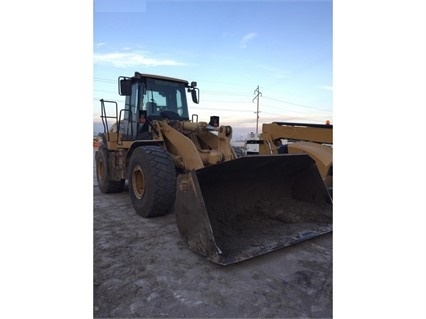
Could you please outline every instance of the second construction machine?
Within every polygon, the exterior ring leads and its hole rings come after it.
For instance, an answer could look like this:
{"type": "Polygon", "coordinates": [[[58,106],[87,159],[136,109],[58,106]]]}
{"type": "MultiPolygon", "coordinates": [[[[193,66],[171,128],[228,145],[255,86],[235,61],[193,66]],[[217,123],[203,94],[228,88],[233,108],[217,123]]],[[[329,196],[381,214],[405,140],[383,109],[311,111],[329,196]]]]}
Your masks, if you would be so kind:
{"type": "Polygon", "coordinates": [[[125,107],[119,110],[116,102],[101,100],[101,116],[104,127],[101,145],[95,155],[97,179],[101,193],[122,192],[127,179],[130,198],[136,213],[147,218],[175,212],[179,233],[189,248],[218,264],[227,265],[285,247],[332,231],[332,202],[314,160],[308,154],[281,154],[262,156],[237,157],[231,144],[232,127],[219,124],[219,117],[213,115],[208,122],[198,121],[198,115],[189,116],[186,92],[190,93],[193,102],[198,104],[199,92],[196,83],[163,76],[136,73],[131,77],[119,76],[119,95],[125,96],[125,107]],[[106,110],[113,110],[112,114],[106,110]]]}
{"type": "Polygon", "coordinates": [[[262,133],[257,141],[259,144],[259,150],[258,154],[264,155],[275,154],[308,154],[311,158],[315,160],[318,169],[331,196],[333,185],[332,181],[333,163],[333,127],[330,123],[322,124],[294,123],[290,122],[273,122],[271,123],[264,123],[262,127],[262,133]],[[285,143],[281,142],[285,139],[285,143]]]}

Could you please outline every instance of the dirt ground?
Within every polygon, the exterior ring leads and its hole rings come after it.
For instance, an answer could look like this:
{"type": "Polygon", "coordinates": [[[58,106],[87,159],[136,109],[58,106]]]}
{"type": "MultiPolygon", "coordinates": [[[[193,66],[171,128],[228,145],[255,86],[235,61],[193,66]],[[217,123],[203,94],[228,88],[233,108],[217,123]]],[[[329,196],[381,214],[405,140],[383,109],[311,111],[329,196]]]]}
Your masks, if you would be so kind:
{"type": "Polygon", "coordinates": [[[293,246],[229,266],[219,266],[188,249],[181,239],[175,223],[175,215],[171,214],[153,219],[146,219],[136,214],[132,207],[127,188],[121,193],[113,194],[101,194],[98,188],[95,173],[94,176],[94,318],[183,318],[187,317],[212,318],[332,318],[332,234],[327,234],[293,246]]]}

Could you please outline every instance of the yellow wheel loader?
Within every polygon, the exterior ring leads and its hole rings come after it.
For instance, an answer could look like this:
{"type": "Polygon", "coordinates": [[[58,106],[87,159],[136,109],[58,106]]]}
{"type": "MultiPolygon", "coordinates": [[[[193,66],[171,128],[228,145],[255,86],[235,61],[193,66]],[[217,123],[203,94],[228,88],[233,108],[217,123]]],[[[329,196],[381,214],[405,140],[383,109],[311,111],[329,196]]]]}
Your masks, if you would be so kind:
{"type": "Polygon", "coordinates": [[[226,265],[234,263],[288,246],[332,231],[332,202],[314,160],[306,154],[280,154],[264,156],[237,157],[231,143],[232,127],[219,124],[219,117],[211,116],[209,122],[198,121],[198,115],[189,116],[186,92],[190,93],[193,103],[199,103],[199,90],[193,82],[163,76],[135,73],[133,77],[118,77],[119,94],[125,97],[125,107],[119,110],[116,102],[101,100],[101,117],[104,127],[101,145],[95,155],[97,179],[101,193],[121,192],[127,179],[130,198],[136,212],[143,217],[153,217],[175,212],[177,225],[180,235],[189,248],[217,264],[226,265]]]}

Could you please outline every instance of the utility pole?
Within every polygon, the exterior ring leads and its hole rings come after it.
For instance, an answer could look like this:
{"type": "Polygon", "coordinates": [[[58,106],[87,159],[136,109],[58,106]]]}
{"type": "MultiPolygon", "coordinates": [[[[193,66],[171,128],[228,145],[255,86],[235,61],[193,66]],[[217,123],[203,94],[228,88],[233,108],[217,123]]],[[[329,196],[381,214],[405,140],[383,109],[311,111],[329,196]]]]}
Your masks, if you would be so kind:
{"type": "Polygon", "coordinates": [[[253,113],[257,114],[256,115],[256,138],[258,138],[258,129],[259,115],[260,111],[259,110],[259,96],[262,96],[262,94],[259,90],[259,86],[258,84],[256,91],[255,89],[254,94],[258,94],[253,98],[252,102],[254,102],[255,99],[257,99],[257,111],[253,113]]]}

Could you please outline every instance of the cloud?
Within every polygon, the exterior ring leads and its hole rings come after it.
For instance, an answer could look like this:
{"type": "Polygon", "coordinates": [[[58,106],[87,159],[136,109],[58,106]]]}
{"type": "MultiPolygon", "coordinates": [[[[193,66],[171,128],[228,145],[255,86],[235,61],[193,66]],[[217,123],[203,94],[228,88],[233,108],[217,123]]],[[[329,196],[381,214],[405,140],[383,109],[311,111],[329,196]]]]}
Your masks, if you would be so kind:
{"type": "Polygon", "coordinates": [[[122,68],[131,67],[136,67],[163,66],[179,66],[185,64],[169,59],[159,59],[147,57],[145,54],[137,53],[125,53],[115,52],[117,53],[94,54],[93,58],[95,64],[100,64],[104,63],[113,65],[113,66],[122,68]]]}
{"type": "Polygon", "coordinates": [[[240,42],[240,47],[245,48],[247,47],[248,42],[255,38],[256,36],[257,38],[257,33],[251,32],[253,33],[249,33],[245,35],[244,35],[240,42]]]}

